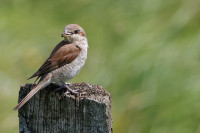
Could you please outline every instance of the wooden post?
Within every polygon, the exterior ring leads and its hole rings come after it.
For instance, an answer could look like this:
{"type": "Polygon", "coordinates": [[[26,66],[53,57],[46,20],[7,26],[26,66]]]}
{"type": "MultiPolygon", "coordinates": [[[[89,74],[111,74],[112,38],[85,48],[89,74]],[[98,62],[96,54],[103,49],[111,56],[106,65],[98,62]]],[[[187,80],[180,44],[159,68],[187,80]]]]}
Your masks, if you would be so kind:
{"type": "MultiPolygon", "coordinates": [[[[70,86],[70,88],[75,89],[79,89],[80,94],[77,96],[70,94],[66,94],[61,98],[58,97],[60,96],[52,91],[53,85],[47,87],[40,91],[27,102],[19,111],[19,132],[22,133],[112,133],[112,129],[111,106],[111,98],[109,93],[100,86],[96,85],[92,85],[85,83],[81,83],[79,84],[75,83],[70,86]]],[[[19,101],[21,101],[33,87],[30,83],[20,87],[19,97],[19,101]]]]}

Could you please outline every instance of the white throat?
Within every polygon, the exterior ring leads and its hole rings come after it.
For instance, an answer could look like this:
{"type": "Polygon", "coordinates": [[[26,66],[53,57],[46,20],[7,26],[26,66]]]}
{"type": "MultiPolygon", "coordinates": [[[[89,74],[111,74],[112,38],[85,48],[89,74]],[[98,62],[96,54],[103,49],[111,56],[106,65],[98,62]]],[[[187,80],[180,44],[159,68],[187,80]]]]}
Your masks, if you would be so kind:
{"type": "Polygon", "coordinates": [[[88,44],[87,38],[79,35],[78,34],[74,34],[70,37],[70,41],[79,47],[84,49],[89,47],[88,44]]]}

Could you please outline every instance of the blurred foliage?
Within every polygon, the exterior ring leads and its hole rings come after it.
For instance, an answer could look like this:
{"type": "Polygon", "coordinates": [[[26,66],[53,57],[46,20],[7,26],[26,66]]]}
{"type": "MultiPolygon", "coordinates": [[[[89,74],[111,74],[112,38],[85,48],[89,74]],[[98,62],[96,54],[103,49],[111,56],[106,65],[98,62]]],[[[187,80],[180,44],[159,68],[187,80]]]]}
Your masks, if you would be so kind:
{"type": "Polygon", "coordinates": [[[62,39],[60,36],[65,25],[72,23],[76,23],[80,25],[85,29],[89,43],[89,53],[87,62],[80,74],[70,82],[86,82],[94,84],[100,84],[112,94],[112,113],[114,120],[113,127],[115,133],[200,133],[200,46],[200,1],[192,0],[171,0],[167,1],[159,0],[115,0],[111,1],[103,0],[99,1],[87,0],[70,1],[62,0],[58,1],[50,0],[0,0],[0,56],[0,102],[0,132],[5,133],[9,133],[18,132],[18,122],[17,113],[11,110],[17,103],[18,92],[20,84],[33,82],[33,80],[27,81],[26,79],[35,72],[48,56],[56,44],[62,39]]]}

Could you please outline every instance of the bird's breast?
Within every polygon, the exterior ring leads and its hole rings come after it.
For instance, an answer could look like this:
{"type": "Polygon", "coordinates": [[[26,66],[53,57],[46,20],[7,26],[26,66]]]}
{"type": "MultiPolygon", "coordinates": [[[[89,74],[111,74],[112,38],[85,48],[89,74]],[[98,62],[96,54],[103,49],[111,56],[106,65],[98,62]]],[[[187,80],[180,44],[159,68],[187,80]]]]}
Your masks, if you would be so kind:
{"type": "Polygon", "coordinates": [[[74,76],[78,74],[84,65],[87,58],[87,48],[81,48],[81,51],[79,55],[70,63],[65,65],[60,68],[56,69],[57,70],[52,71],[53,79],[52,77],[53,82],[57,83],[58,84],[62,84],[67,81],[71,80],[74,76]]]}

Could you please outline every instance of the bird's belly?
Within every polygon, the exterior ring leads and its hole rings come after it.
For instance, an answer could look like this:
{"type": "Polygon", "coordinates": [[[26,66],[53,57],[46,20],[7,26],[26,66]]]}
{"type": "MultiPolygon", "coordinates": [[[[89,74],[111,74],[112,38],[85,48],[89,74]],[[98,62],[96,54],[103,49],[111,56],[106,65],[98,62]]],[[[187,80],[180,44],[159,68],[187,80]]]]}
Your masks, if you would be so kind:
{"type": "Polygon", "coordinates": [[[72,62],[63,66],[62,67],[57,69],[53,71],[52,72],[53,77],[52,81],[60,85],[61,85],[65,82],[70,80],[76,75],[79,73],[85,63],[86,58],[84,59],[77,57],[77,59],[76,59],[72,62]]]}

